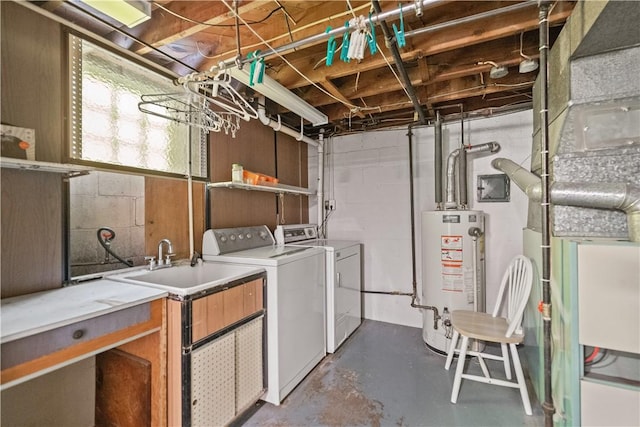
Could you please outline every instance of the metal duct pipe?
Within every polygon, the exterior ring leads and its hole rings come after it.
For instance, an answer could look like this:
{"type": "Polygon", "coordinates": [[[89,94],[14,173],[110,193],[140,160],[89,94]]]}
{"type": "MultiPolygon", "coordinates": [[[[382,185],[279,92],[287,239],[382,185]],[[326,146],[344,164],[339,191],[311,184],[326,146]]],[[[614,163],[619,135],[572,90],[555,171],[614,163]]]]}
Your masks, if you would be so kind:
{"type": "Polygon", "coordinates": [[[436,119],[434,129],[434,135],[435,139],[434,146],[434,158],[435,180],[435,201],[437,210],[442,210],[442,160],[443,162],[442,153],[443,142],[442,139],[442,123],[439,111],[436,111],[436,119]]]}
{"type": "Polygon", "coordinates": [[[558,205],[605,209],[613,209],[625,212],[627,219],[629,239],[634,242],[640,242],[640,187],[624,183],[573,183],[555,182],[551,187],[551,203],[558,205]]]}
{"type": "MultiPolygon", "coordinates": [[[[640,242],[640,187],[624,183],[588,183],[554,182],[550,188],[550,199],[553,204],[557,205],[601,209],[620,210],[626,213],[630,240],[634,242],[640,242]]],[[[542,201],[542,183],[541,178],[523,168],[511,160],[503,158],[497,158],[492,161],[492,166],[508,175],[513,182],[533,201],[538,202],[542,201]]]]}
{"type": "Polygon", "coordinates": [[[455,167],[460,153],[463,149],[459,148],[452,151],[449,155],[447,159],[446,182],[446,194],[445,209],[455,209],[459,206],[455,196],[455,167]]]}
{"type": "Polygon", "coordinates": [[[448,157],[447,161],[446,182],[446,194],[445,209],[457,209],[459,204],[455,196],[455,168],[461,153],[463,151],[470,154],[484,152],[497,153],[500,149],[500,145],[496,142],[488,142],[490,143],[485,143],[474,146],[467,146],[452,151],[448,157]]]}
{"type": "MultiPolygon", "coordinates": [[[[397,44],[395,37],[391,35],[391,33],[384,19],[378,19],[378,23],[381,27],[383,31],[386,43],[392,53],[396,65],[399,72],[408,95],[418,116],[420,123],[424,123],[426,119],[425,115],[416,94],[410,78],[403,63],[397,44]]],[[[378,0],[372,0],[372,5],[376,13],[380,15],[382,11],[378,0]]]]}
{"type": "Polygon", "coordinates": [[[496,158],[491,163],[492,167],[505,173],[527,196],[531,200],[538,202],[541,200],[541,179],[537,176],[509,159],[503,158],[496,158]]]}

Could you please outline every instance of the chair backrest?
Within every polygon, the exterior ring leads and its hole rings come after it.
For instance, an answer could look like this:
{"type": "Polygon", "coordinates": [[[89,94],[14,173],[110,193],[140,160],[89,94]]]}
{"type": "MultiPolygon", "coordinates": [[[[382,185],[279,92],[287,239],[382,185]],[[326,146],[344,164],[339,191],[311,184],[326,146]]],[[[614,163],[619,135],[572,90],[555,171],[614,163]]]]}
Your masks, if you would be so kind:
{"type": "Polygon", "coordinates": [[[492,314],[495,317],[499,315],[506,292],[507,292],[507,313],[506,317],[509,324],[507,332],[504,336],[509,337],[516,331],[520,329],[523,313],[527,303],[532,287],[533,268],[530,259],[521,255],[517,255],[510,263],[503,276],[498,296],[494,310],[492,314]]]}

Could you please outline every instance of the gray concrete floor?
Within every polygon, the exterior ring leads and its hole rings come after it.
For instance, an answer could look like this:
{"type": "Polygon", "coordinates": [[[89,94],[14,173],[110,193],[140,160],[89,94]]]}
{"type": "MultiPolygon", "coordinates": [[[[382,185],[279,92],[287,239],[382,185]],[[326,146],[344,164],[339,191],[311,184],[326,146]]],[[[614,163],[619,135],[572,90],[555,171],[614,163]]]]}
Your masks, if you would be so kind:
{"type": "MultiPolygon", "coordinates": [[[[264,402],[242,425],[247,426],[490,426],[544,426],[543,411],[530,390],[534,416],[527,416],[524,411],[518,390],[463,380],[457,405],[449,402],[456,360],[449,371],[444,370],[445,358],[427,349],[422,340],[421,329],[367,320],[360,327],[335,354],[327,356],[296,388],[278,407],[264,402]]],[[[490,372],[502,373],[501,364],[489,361],[490,372]]],[[[470,370],[481,372],[476,362],[469,361],[470,370]]]]}

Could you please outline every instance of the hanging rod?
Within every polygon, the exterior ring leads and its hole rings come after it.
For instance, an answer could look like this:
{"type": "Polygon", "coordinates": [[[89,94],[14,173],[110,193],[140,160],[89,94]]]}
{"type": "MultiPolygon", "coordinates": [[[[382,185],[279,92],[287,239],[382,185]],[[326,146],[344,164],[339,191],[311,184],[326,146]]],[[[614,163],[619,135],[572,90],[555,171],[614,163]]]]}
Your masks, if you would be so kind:
{"type": "MultiPolygon", "coordinates": [[[[461,18],[454,20],[411,31],[405,32],[405,37],[415,36],[461,24],[526,8],[537,6],[537,0],[527,0],[527,1],[461,18]]],[[[340,27],[281,46],[276,48],[266,50],[251,58],[246,57],[239,59],[242,64],[248,63],[254,60],[264,58],[287,51],[296,49],[305,45],[323,41],[333,37],[341,35],[350,29],[341,25],[340,27]]],[[[377,14],[371,16],[371,22],[376,24],[382,21],[390,19],[405,13],[415,12],[417,5],[415,3],[377,14]]],[[[236,65],[237,59],[236,57],[225,60],[220,63],[220,68],[227,68],[236,65]]],[[[422,7],[439,3],[444,0],[421,0],[422,7]]]]}

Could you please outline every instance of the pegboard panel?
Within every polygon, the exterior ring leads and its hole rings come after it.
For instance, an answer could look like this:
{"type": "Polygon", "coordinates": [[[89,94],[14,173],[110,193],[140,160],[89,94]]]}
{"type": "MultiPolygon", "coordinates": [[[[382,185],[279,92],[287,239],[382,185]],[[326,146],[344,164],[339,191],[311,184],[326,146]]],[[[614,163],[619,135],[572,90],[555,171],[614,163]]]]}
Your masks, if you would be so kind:
{"type": "Polygon", "coordinates": [[[236,406],[239,413],[257,401],[263,391],[263,315],[246,324],[236,330],[236,361],[237,371],[235,388],[236,392],[236,406]]]}
{"type": "Polygon", "coordinates": [[[217,426],[226,424],[235,416],[235,332],[231,332],[192,352],[191,390],[191,426],[217,426]]]}

